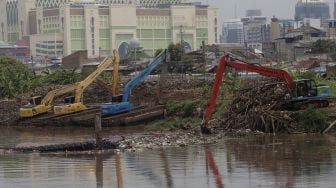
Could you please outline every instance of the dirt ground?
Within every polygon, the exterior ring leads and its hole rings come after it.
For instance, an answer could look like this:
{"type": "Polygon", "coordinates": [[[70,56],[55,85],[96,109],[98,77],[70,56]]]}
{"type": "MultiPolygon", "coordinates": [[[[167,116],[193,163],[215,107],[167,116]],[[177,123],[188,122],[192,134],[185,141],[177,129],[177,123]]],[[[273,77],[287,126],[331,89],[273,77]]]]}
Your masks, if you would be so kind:
{"type": "MultiPolygon", "coordinates": [[[[202,87],[206,84],[212,84],[210,83],[205,83],[201,80],[174,79],[167,81],[163,84],[159,85],[159,81],[149,81],[143,82],[136,86],[132,92],[131,97],[131,102],[137,105],[143,104],[144,105],[154,105],[157,103],[164,103],[169,100],[196,99],[206,97],[202,91],[202,87]]],[[[59,88],[62,86],[50,86],[46,87],[37,88],[33,91],[19,95],[15,98],[11,99],[4,99],[0,100],[0,125],[13,125],[19,118],[19,108],[23,106],[28,103],[29,98],[32,96],[45,96],[50,90],[59,88]]],[[[112,94],[106,91],[95,84],[93,84],[84,92],[83,97],[84,104],[89,105],[97,105],[103,103],[112,101],[112,94]]],[[[63,98],[73,94],[67,94],[62,96],[57,97],[54,101],[54,105],[63,103],[63,98]]],[[[122,95],[122,90],[118,92],[122,95]]]]}

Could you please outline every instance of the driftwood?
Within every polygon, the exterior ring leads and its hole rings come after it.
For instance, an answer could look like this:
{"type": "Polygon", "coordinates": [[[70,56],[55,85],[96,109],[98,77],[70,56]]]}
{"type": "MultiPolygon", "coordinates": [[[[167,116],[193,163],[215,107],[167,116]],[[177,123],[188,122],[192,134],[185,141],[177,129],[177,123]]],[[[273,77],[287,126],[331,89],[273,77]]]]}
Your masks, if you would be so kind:
{"type": "Polygon", "coordinates": [[[293,112],[285,111],[281,111],[281,103],[282,105],[286,99],[287,101],[288,94],[287,89],[285,84],[281,83],[278,80],[270,79],[267,80],[263,80],[258,83],[254,81],[249,84],[250,89],[245,89],[238,92],[237,91],[231,104],[227,110],[223,115],[222,121],[221,125],[216,127],[218,129],[249,129],[255,131],[260,131],[268,133],[275,133],[279,131],[290,131],[291,123],[295,120],[291,117],[293,112]]]}

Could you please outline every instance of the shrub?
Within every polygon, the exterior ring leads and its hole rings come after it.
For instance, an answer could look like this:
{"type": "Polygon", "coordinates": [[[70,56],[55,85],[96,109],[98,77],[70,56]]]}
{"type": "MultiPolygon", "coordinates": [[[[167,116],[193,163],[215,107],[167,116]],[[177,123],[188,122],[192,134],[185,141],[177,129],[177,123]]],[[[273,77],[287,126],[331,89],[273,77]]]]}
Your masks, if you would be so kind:
{"type": "Polygon", "coordinates": [[[299,111],[295,113],[295,119],[297,120],[298,124],[298,128],[303,131],[308,132],[321,132],[327,128],[329,124],[329,117],[332,112],[326,109],[309,109],[305,110],[299,111]]]}

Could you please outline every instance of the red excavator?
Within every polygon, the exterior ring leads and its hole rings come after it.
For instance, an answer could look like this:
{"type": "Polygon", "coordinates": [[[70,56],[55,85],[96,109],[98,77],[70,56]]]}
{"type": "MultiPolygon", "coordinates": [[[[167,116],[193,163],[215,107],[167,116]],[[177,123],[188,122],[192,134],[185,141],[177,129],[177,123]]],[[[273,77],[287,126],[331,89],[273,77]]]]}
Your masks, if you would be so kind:
{"type": "Polygon", "coordinates": [[[331,91],[329,87],[324,86],[324,90],[319,91],[315,81],[310,79],[306,79],[294,81],[290,74],[284,70],[271,68],[267,67],[258,66],[237,58],[230,54],[226,54],[221,57],[217,70],[214,83],[212,90],[211,96],[204,113],[203,120],[201,127],[202,133],[210,133],[208,127],[208,123],[210,119],[215,106],[218,93],[222,80],[225,69],[227,66],[235,69],[258,73],[264,76],[278,78],[285,82],[288,89],[291,94],[291,99],[285,102],[282,106],[283,108],[291,110],[296,109],[300,109],[310,107],[316,107],[316,108],[329,106],[329,101],[328,99],[331,95],[331,91]]]}

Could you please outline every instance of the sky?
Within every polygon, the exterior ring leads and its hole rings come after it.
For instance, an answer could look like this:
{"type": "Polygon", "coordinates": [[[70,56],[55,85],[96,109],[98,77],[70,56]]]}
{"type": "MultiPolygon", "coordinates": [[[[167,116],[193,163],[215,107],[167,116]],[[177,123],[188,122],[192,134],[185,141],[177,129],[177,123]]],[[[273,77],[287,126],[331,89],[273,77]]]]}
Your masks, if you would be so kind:
{"type": "MultiPolygon", "coordinates": [[[[270,18],[274,16],[278,18],[283,19],[294,18],[296,0],[202,0],[204,2],[219,8],[220,12],[219,11],[220,20],[222,21],[234,18],[235,14],[235,4],[237,8],[237,14],[238,18],[245,16],[245,11],[248,9],[261,9],[263,16],[270,18]]],[[[333,10],[332,2],[335,0],[324,0],[330,3],[331,12],[333,10]]]]}

